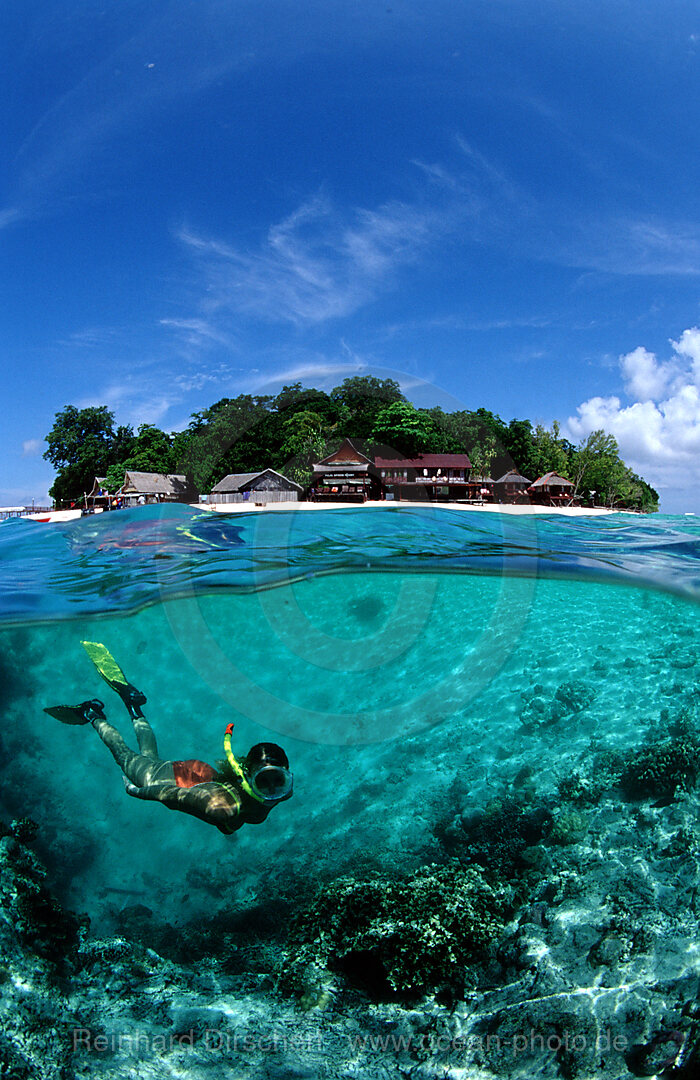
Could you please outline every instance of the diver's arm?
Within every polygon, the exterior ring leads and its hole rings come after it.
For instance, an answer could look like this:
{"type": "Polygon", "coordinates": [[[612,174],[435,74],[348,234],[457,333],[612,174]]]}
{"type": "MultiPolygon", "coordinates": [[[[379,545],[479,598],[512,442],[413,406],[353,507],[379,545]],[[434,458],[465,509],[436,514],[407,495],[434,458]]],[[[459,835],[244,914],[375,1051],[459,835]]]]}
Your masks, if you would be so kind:
{"type": "Polygon", "coordinates": [[[228,792],[215,783],[203,783],[190,788],[182,788],[168,780],[140,787],[125,781],[126,793],[133,797],[145,800],[162,802],[168,808],[187,813],[215,826],[239,827],[242,821],[236,825],[239,807],[228,792]]]}

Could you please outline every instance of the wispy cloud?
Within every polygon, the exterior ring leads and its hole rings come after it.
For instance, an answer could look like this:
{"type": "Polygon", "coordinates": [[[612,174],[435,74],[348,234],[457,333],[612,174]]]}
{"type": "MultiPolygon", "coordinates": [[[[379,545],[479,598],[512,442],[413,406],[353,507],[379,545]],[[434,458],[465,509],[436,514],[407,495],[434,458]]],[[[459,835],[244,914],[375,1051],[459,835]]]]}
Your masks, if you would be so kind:
{"type": "Polygon", "coordinates": [[[533,201],[524,189],[515,182],[508,172],[487,156],[461,134],[457,133],[452,140],[453,152],[448,163],[417,160],[413,162],[423,173],[430,183],[443,193],[450,201],[453,223],[459,230],[466,230],[466,236],[478,242],[496,242],[514,227],[516,221],[529,217],[534,209],[533,201]]]}
{"type": "Polygon", "coordinates": [[[40,455],[42,444],[42,440],[34,438],[32,439],[24,440],[22,444],[22,455],[25,457],[31,457],[40,455]]]}
{"type": "Polygon", "coordinates": [[[326,390],[331,388],[349,376],[363,373],[368,370],[368,365],[359,358],[352,360],[345,359],[319,358],[299,362],[262,373],[254,371],[236,381],[239,388],[245,392],[255,391],[259,393],[274,392],[279,387],[299,382],[326,390]]]}
{"type": "Polygon", "coordinates": [[[178,237],[201,260],[207,280],[209,310],[240,312],[269,321],[284,321],[299,325],[312,324],[349,315],[374,298],[381,289],[392,286],[399,271],[416,260],[437,231],[445,230],[444,216],[438,211],[398,202],[388,202],[373,210],[359,209],[343,216],[324,195],[319,195],[303,203],[292,214],[270,228],[257,250],[247,250],[182,229],[178,237]]]}
{"type": "Polygon", "coordinates": [[[454,314],[448,314],[426,319],[418,319],[392,324],[386,327],[385,334],[390,337],[400,334],[430,330],[462,332],[491,332],[501,330],[524,329],[543,329],[557,324],[557,320],[550,316],[518,316],[489,319],[476,319],[454,314]]]}
{"type": "MultiPolygon", "coordinates": [[[[0,229],[25,219],[31,219],[51,211],[77,195],[83,198],[94,198],[92,179],[109,153],[113,137],[142,126],[173,101],[194,95],[234,71],[249,67],[257,59],[250,49],[238,50],[231,44],[235,39],[235,14],[214,0],[203,0],[194,8],[173,2],[157,5],[150,20],[124,11],[113,20],[121,27],[117,47],[100,57],[87,53],[75,62],[76,69],[82,59],[82,73],[73,85],[52,103],[25,137],[15,156],[16,173],[10,181],[14,188],[10,203],[0,210],[0,229]]],[[[63,31],[61,14],[56,14],[52,28],[58,41],[63,31]]],[[[52,35],[45,34],[35,44],[38,56],[52,35]]],[[[96,18],[104,22],[104,13],[98,12],[96,18]]],[[[102,31],[99,27],[97,41],[102,41],[102,31]]]]}
{"type": "Polygon", "coordinates": [[[581,218],[566,231],[561,229],[540,252],[540,257],[583,270],[593,270],[601,273],[628,276],[691,276],[700,274],[700,228],[692,222],[630,217],[596,219],[588,215],[581,218]]]}
{"type": "Polygon", "coordinates": [[[5,229],[19,222],[23,216],[23,211],[18,207],[10,206],[0,210],[0,230],[5,229]]]}
{"type": "Polygon", "coordinates": [[[143,423],[159,425],[171,408],[181,400],[181,393],[162,391],[162,384],[160,390],[148,380],[130,380],[125,382],[108,384],[77,402],[79,408],[104,405],[117,414],[119,422],[136,425],[143,423]]]}
{"type": "Polygon", "coordinates": [[[118,340],[121,332],[114,327],[98,326],[90,326],[72,332],[63,340],[58,343],[70,348],[93,349],[101,348],[112,345],[118,340]]]}
{"type": "Polygon", "coordinates": [[[211,323],[201,318],[163,318],[159,320],[159,324],[180,336],[189,345],[199,347],[208,343],[216,344],[231,345],[231,338],[211,323]]]}
{"type": "MultiPolygon", "coordinates": [[[[460,205],[462,214],[453,214],[454,224],[470,242],[505,249],[512,255],[596,273],[629,276],[687,276],[700,274],[700,229],[695,221],[628,212],[616,215],[595,210],[571,198],[558,203],[551,198],[541,198],[519,184],[502,168],[460,134],[452,140],[459,153],[447,162],[415,162],[433,186],[460,205]]],[[[604,178],[610,191],[624,194],[626,204],[633,208],[634,194],[627,190],[628,179],[618,171],[609,176],[603,163],[597,159],[583,162],[589,174],[604,178]]],[[[586,159],[586,147],[566,128],[566,142],[586,159]]],[[[557,120],[563,138],[564,121],[557,113],[557,120]]]]}

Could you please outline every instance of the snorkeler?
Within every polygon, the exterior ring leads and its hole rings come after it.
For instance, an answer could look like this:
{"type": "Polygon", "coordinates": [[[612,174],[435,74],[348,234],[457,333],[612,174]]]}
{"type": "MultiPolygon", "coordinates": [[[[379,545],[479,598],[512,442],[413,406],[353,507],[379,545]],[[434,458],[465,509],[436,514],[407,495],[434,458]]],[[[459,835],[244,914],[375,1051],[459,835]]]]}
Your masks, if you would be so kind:
{"type": "Polygon", "coordinates": [[[92,724],[122,770],[126,792],[136,798],[161,802],[171,809],[185,812],[215,826],[224,834],[231,834],[245,824],[256,824],[264,821],[274,806],[291,797],[293,782],[287,757],[282,748],[272,743],[255,744],[244,758],[237,759],[231,749],[232,723],[227,726],[224,739],[226,762],[220,762],[218,770],[199,760],[164,760],[159,758],[155,736],[141,709],[146,702],[146,696],[130,684],[105,646],[99,643],[81,642],[102,677],[121,698],[131,718],[139,749],[138,754],[129,748],[120,734],[105,718],[103,703],[98,699],[87,700],[76,706],[58,705],[43,710],[63,723],[75,725],[92,724]]]}

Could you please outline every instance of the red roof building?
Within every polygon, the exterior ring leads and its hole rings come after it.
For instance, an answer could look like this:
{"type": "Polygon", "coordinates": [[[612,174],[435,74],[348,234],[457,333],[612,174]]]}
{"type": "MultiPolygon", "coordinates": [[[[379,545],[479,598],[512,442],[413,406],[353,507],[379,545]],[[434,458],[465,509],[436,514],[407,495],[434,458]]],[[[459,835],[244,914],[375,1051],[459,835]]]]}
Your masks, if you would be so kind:
{"type": "Polygon", "coordinates": [[[475,494],[469,489],[476,485],[470,483],[471,463],[467,454],[424,454],[411,458],[375,458],[374,466],[387,499],[420,501],[444,501],[467,500],[475,494]]]}

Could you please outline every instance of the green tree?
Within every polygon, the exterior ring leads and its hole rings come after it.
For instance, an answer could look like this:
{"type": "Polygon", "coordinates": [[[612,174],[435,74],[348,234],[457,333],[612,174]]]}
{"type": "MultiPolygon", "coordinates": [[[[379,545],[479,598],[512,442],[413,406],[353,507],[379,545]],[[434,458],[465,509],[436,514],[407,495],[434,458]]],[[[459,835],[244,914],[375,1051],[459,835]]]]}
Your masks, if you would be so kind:
{"type": "Polygon", "coordinates": [[[576,492],[589,497],[596,503],[613,507],[633,495],[631,477],[631,473],[619,456],[619,449],[616,439],[601,428],[593,432],[576,447],[572,460],[572,473],[571,478],[575,485],[576,492]]]}
{"type": "Polygon", "coordinates": [[[112,492],[121,486],[126,471],[135,471],[161,473],[171,473],[173,461],[171,438],[154,425],[141,424],[135,437],[131,438],[127,456],[111,465],[107,472],[106,479],[108,491],[112,492]]]}
{"type": "Polygon", "coordinates": [[[469,458],[471,463],[473,476],[483,478],[490,477],[492,463],[498,456],[498,447],[496,439],[491,431],[483,431],[480,442],[475,444],[469,451],[469,458]]]}
{"type": "Polygon", "coordinates": [[[400,401],[387,405],[378,413],[374,427],[371,432],[371,438],[377,443],[409,457],[428,451],[435,440],[437,433],[433,419],[426,411],[417,409],[408,402],[400,401]]]}
{"type": "Polygon", "coordinates": [[[345,379],[341,385],[331,390],[330,397],[341,415],[345,416],[345,428],[341,434],[353,439],[367,440],[376,426],[377,418],[382,409],[390,403],[407,402],[398,383],[392,379],[380,379],[374,376],[352,376],[345,379]]]}
{"type": "Polygon", "coordinates": [[[537,478],[535,474],[536,468],[534,461],[534,434],[531,422],[527,420],[512,419],[508,426],[505,438],[505,446],[512,460],[514,467],[523,475],[533,480],[537,478]]]}
{"type": "Polygon", "coordinates": [[[205,492],[229,473],[252,471],[270,466],[281,439],[270,441],[267,425],[273,401],[269,396],[240,395],[235,399],[224,398],[201,412],[193,414],[187,430],[176,434],[173,438],[172,453],[176,471],[191,477],[198,490],[205,492]]]}
{"type": "Polygon", "coordinates": [[[285,462],[280,466],[282,472],[291,479],[305,487],[310,483],[312,476],[312,466],[326,453],[326,442],[322,417],[309,409],[292,414],[284,423],[285,438],[280,451],[285,462]]]}
{"type": "Polygon", "coordinates": [[[57,469],[57,475],[49,492],[57,504],[79,500],[92,489],[95,476],[105,475],[112,460],[114,433],[114,414],[105,406],[89,407],[82,409],[69,405],[55,415],[53,427],[46,437],[48,447],[43,456],[57,469]]]}
{"type": "Polygon", "coordinates": [[[550,430],[538,423],[534,430],[529,465],[534,475],[528,477],[533,481],[548,472],[554,471],[568,479],[572,478],[568,475],[569,467],[569,457],[564,440],[560,436],[560,424],[555,419],[550,430]]]}

